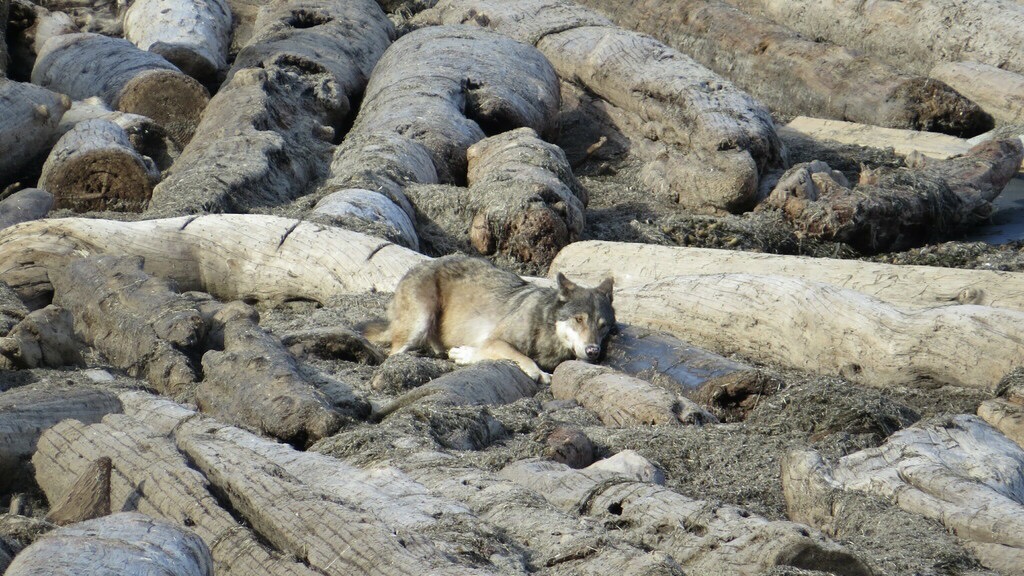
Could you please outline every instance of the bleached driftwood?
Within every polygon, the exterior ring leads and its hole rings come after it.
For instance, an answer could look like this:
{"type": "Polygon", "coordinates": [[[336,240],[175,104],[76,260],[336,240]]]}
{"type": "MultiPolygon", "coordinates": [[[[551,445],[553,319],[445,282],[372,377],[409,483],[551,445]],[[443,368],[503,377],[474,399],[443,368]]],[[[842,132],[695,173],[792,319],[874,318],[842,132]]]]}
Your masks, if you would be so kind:
{"type": "Polygon", "coordinates": [[[882,497],[905,510],[938,520],[964,540],[986,566],[1008,575],[1024,575],[1024,471],[1024,450],[975,416],[961,415],[902,430],[889,437],[884,445],[842,457],[834,466],[829,466],[814,451],[799,451],[789,454],[783,463],[783,481],[790,517],[818,524],[827,523],[834,512],[829,501],[831,491],[859,491],[882,497]]]}
{"type": "Polygon", "coordinates": [[[352,188],[337,191],[329,194],[320,199],[307,216],[310,220],[351,229],[370,227],[374,234],[415,250],[420,249],[416,227],[409,213],[403,209],[385,195],[365,189],[352,188]]]}
{"type": "Polygon", "coordinates": [[[373,416],[379,420],[403,408],[415,405],[428,404],[432,406],[481,406],[506,404],[536,394],[539,390],[537,383],[514,364],[507,362],[481,362],[441,376],[408,392],[373,416]]]}
{"type": "Polygon", "coordinates": [[[59,388],[33,388],[9,390],[0,394],[0,490],[7,493],[25,489],[32,485],[32,470],[28,463],[30,457],[35,452],[40,435],[50,427],[65,419],[71,418],[90,423],[97,422],[107,414],[121,411],[121,403],[114,394],[98,388],[78,385],[73,387],[59,388]]]}
{"type": "Polygon", "coordinates": [[[56,208],[67,208],[77,212],[110,210],[115,211],[140,212],[146,207],[154,185],[160,180],[160,173],[153,160],[137,152],[130,141],[127,132],[120,126],[108,120],[96,119],[78,123],[58,140],[42,168],[39,185],[54,194],[56,208]]]}
{"type": "Polygon", "coordinates": [[[1024,404],[1001,398],[993,398],[982,402],[978,407],[977,413],[983,420],[1019,445],[1024,449],[1024,404]]]}
{"type": "Polygon", "coordinates": [[[602,366],[593,365],[578,361],[568,361],[559,365],[552,374],[551,391],[556,399],[574,399],[585,408],[597,414],[604,424],[610,426],[703,424],[717,423],[718,419],[684,396],[653,385],[645,381],[602,366]]]}
{"type": "Polygon", "coordinates": [[[785,114],[806,114],[881,126],[933,131],[970,136],[992,128],[992,120],[978,106],[947,85],[924,76],[907,74],[881,60],[814,37],[803,36],[786,27],[784,19],[776,22],[752,12],[744,12],[722,1],[670,0],[582,0],[582,4],[601,10],[621,26],[651,34],[729,79],[777,112],[785,114]]]}
{"type": "Polygon", "coordinates": [[[72,525],[53,531],[37,541],[17,555],[5,574],[16,576],[28,576],[40,574],[98,574],[113,573],[136,574],[173,574],[183,576],[213,576],[214,568],[209,548],[200,538],[183,527],[134,512],[122,512],[72,525]]]}
{"type": "Polygon", "coordinates": [[[795,522],[771,521],[734,506],[720,505],[687,497],[655,484],[638,480],[634,474],[624,473],[619,466],[600,461],[582,470],[574,470],[562,464],[539,461],[521,461],[507,466],[500,475],[534,491],[563,511],[578,511],[581,515],[614,522],[630,537],[668,554],[689,573],[724,573],[753,575],[775,566],[785,566],[851,575],[870,575],[872,571],[863,561],[817,532],[795,522]]]}
{"type": "Polygon", "coordinates": [[[62,526],[105,516],[111,514],[110,499],[110,483],[112,468],[112,460],[108,457],[101,457],[86,466],[61,500],[51,503],[50,511],[46,514],[46,520],[62,526]]]}
{"type": "Polygon", "coordinates": [[[603,16],[566,0],[535,0],[512,3],[483,0],[444,0],[416,17],[419,22],[453,24],[463,23],[487,27],[537,47],[549,59],[560,77],[577,83],[629,114],[630,131],[639,138],[664,142],[642,156],[651,166],[649,171],[668,180],[663,184],[687,207],[706,211],[743,210],[752,206],[760,170],[781,165],[781,146],[767,110],[728,82],[682,54],[649,37],[614,26],[603,16]]]}
{"type": "Polygon", "coordinates": [[[65,266],[72,259],[95,253],[142,256],[146,273],[176,281],[181,291],[202,290],[225,300],[260,300],[279,301],[301,298],[325,302],[336,294],[375,290],[391,292],[408,269],[427,257],[382,240],[348,231],[285,218],[259,215],[214,215],[133,222],[75,218],[37,221],[0,232],[0,277],[29,301],[46,300],[52,290],[46,273],[65,266]]]}
{"type": "Polygon", "coordinates": [[[977,103],[987,112],[1000,121],[1008,123],[1024,123],[1024,71],[1012,72],[991,65],[967,61],[969,62],[941,62],[931,69],[930,76],[948,84],[977,103]]]}
{"type": "Polygon", "coordinates": [[[0,117],[0,133],[5,135],[0,141],[0,187],[22,176],[22,170],[36,161],[41,163],[59,136],[58,127],[61,116],[71,107],[71,100],[66,96],[32,84],[18,82],[0,77],[0,108],[5,112],[0,117]]]}
{"type": "Polygon", "coordinates": [[[128,7],[123,19],[124,37],[140,48],[159,54],[187,74],[200,81],[215,81],[226,70],[232,20],[230,8],[226,0],[136,0],[128,7]]]}
{"type": "Polygon", "coordinates": [[[628,288],[674,276],[739,273],[780,276],[828,284],[856,291],[890,303],[907,306],[944,306],[952,303],[985,305],[1024,311],[1024,274],[991,270],[966,270],[925,266],[900,266],[856,260],[842,260],[686,247],[672,247],[604,241],[585,241],[572,244],[562,249],[550,267],[550,274],[560,272],[585,284],[598,282],[610,275],[614,277],[616,289],[628,288]]]}
{"type": "Polygon", "coordinates": [[[618,320],[668,332],[697,345],[725,354],[736,353],[762,362],[777,363],[814,372],[837,374],[874,386],[921,383],[948,384],[990,390],[1024,358],[1024,312],[984,306],[968,305],[921,309],[894,306],[864,294],[826,284],[784,277],[743,274],[713,274],[669,277],[628,288],[616,289],[615,304],[618,320]]]}
{"type": "Polygon", "coordinates": [[[20,368],[57,367],[83,365],[82,349],[84,345],[75,337],[71,313],[60,307],[51,305],[44,308],[33,311],[11,329],[7,336],[0,338],[0,369],[20,368]]]}
{"type": "Polygon", "coordinates": [[[94,32],[109,36],[119,36],[123,32],[121,23],[125,4],[115,0],[40,0],[39,5],[51,11],[68,13],[72,17],[76,26],[86,32],[94,32]]]}
{"type": "Polygon", "coordinates": [[[53,206],[54,199],[52,194],[39,188],[27,188],[19,191],[0,201],[0,229],[6,228],[19,223],[39,219],[45,217],[53,206]]]}
{"type": "Polygon", "coordinates": [[[67,13],[56,11],[51,11],[28,0],[13,0],[10,4],[10,10],[7,33],[10,60],[9,77],[28,80],[37,55],[44,43],[52,36],[80,32],[79,28],[67,13]]]}
{"type": "Polygon", "coordinates": [[[161,126],[151,119],[141,115],[112,110],[97,96],[84,100],[73,102],[71,107],[61,118],[59,129],[62,134],[66,133],[82,122],[95,119],[108,120],[121,127],[125,132],[131,145],[138,153],[151,159],[159,170],[166,170],[180,154],[181,148],[175,140],[161,126]]]}
{"type": "Polygon", "coordinates": [[[51,37],[40,50],[32,72],[33,83],[61,92],[76,100],[97,96],[114,109],[138,114],[151,118],[162,126],[183,146],[189,141],[209,100],[209,94],[203,86],[155,53],[141,50],[126,40],[89,33],[75,33],[51,37]]]}

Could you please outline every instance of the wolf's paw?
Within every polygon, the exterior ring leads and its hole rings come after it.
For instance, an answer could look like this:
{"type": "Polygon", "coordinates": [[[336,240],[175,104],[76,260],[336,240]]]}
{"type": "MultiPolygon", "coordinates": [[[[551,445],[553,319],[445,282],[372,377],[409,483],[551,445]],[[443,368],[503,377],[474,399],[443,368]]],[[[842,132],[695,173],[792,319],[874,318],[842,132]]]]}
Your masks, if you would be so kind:
{"type": "Polygon", "coordinates": [[[540,384],[545,385],[550,385],[552,378],[552,374],[545,372],[541,371],[536,379],[540,384]]]}
{"type": "Polygon", "coordinates": [[[462,365],[473,363],[476,354],[476,350],[474,347],[466,346],[452,347],[448,352],[448,357],[457,364],[462,365]]]}

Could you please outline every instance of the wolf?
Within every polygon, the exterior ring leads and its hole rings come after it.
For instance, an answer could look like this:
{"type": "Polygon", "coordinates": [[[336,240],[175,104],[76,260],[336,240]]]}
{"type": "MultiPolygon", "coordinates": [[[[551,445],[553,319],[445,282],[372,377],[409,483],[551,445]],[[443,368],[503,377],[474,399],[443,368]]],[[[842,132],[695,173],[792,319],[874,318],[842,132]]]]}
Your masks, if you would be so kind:
{"type": "Polygon", "coordinates": [[[417,350],[428,350],[439,356],[447,355],[458,364],[468,364],[484,360],[513,360],[530,378],[549,384],[552,370],[561,362],[573,358],[593,362],[601,358],[606,337],[617,327],[612,303],[613,279],[607,278],[594,288],[579,287],[559,272],[555,288],[536,286],[511,273],[499,269],[486,260],[462,255],[451,255],[416,265],[399,282],[388,310],[388,321],[370,323],[363,327],[364,336],[380,344],[390,343],[391,354],[417,350]]]}

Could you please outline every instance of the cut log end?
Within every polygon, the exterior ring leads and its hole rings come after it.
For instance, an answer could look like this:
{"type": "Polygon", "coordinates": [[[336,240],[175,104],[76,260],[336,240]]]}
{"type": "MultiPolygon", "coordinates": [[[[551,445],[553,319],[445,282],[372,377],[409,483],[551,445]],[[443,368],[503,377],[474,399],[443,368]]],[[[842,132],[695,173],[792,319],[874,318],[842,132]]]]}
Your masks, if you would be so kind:
{"type": "Polygon", "coordinates": [[[891,100],[905,102],[907,106],[900,108],[910,113],[909,127],[917,130],[943,133],[965,138],[972,137],[992,129],[994,125],[993,117],[976,104],[943,82],[923,77],[915,77],[900,85],[891,96],[891,100]]]}
{"type": "Polygon", "coordinates": [[[66,208],[78,212],[110,210],[124,212],[140,212],[145,209],[155,184],[153,170],[138,161],[138,155],[126,149],[113,148],[84,154],[68,162],[59,173],[46,180],[45,187],[54,194],[55,209],[66,208]]]}
{"type": "Polygon", "coordinates": [[[183,146],[191,140],[202,113],[210,99],[208,91],[195,79],[173,70],[151,70],[138,75],[126,84],[119,94],[116,104],[116,110],[138,114],[151,118],[164,128],[179,145],[183,146]]]}
{"type": "Polygon", "coordinates": [[[147,50],[160,55],[173,64],[190,77],[202,80],[215,80],[219,71],[217,64],[199,53],[192,47],[164,42],[154,42],[147,50]]]}

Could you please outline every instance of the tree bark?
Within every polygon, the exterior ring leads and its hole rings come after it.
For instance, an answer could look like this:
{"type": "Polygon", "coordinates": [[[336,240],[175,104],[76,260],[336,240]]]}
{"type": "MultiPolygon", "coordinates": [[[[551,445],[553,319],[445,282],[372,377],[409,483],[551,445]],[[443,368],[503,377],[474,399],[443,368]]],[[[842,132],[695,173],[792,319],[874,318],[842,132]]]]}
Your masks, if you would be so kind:
{"type": "Polygon", "coordinates": [[[188,143],[209,100],[209,94],[203,86],[155,53],[140,50],[126,40],[89,33],[79,33],[55,36],[46,41],[39,53],[32,74],[32,82],[63,93],[78,101],[97,95],[114,109],[148,116],[161,125],[182,145],[188,143]]]}
{"type": "Polygon", "coordinates": [[[19,223],[39,219],[45,217],[53,207],[54,201],[53,195],[45,190],[37,188],[27,188],[19,191],[0,201],[0,229],[4,229],[19,223]]]}
{"type": "Polygon", "coordinates": [[[978,106],[945,84],[927,78],[904,73],[880,60],[850,51],[844,47],[802,36],[783,25],[738,9],[724,2],[701,2],[690,0],[635,0],[628,2],[605,0],[583,0],[583,4],[602,11],[623,27],[651,34],[733,81],[778,113],[789,115],[804,114],[896,128],[936,131],[959,135],[973,136],[992,128],[992,120],[978,106]]]}
{"type": "Polygon", "coordinates": [[[127,133],[122,127],[108,120],[96,119],[79,123],[58,140],[43,166],[39,185],[54,195],[56,209],[66,208],[77,212],[102,211],[141,212],[147,204],[154,186],[160,179],[160,173],[153,160],[138,153],[132,145],[127,133]]]}
{"type": "Polygon", "coordinates": [[[734,353],[762,362],[776,363],[818,373],[839,374],[857,382],[880,387],[902,384],[948,384],[994,391],[1000,380],[1024,358],[1024,312],[974,305],[921,309],[894,306],[857,292],[828,285],[779,276],[760,276],[741,273],[671,277],[615,291],[615,306],[618,320],[671,333],[692,343],[726,355],[734,353]]]}
{"type": "Polygon", "coordinates": [[[14,560],[6,573],[13,576],[28,576],[38,574],[66,574],[97,575],[117,573],[128,574],[173,574],[183,576],[213,576],[213,563],[208,547],[192,532],[166,521],[157,520],[135,512],[123,512],[80,523],[53,531],[20,553],[14,560]]]}
{"type": "Polygon", "coordinates": [[[66,309],[51,305],[42,309],[31,312],[24,319],[14,326],[6,337],[0,337],[0,369],[76,366],[81,366],[85,364],[82,354],[83,345],[75,336],[71,314],[66,309]]]}
{"type": "Polygon", "coordinates": [[[53,12],[28,0],[11,0],[7,34],[10,62],[8,77],[28,82],[38,53],[47,40],[52,36],[80,32],[79,28],[68,14],[61,12],[53,12]]]}
{"type": "Polygon", "coordinates": [[[28,461],[36,450],[41,434],[62,420],[71,418],[88,423],[97,422],[107,414],[122,411],[121,402],[112,394],[99,388],[80,386],[59,389],[49,388],[35,388],[17,389],[0,393],[0,469],[0,492],[9,493],[27,489],[32,486],[32,469],[28,461]]]}
{"type": "Polygon", "coordinates": [[[866,492],[883,498],[908,511],[940,521],[967,543],[985,566],[1006,574],[1024,575],[1024,505],[1018,480],[1024,469],[1024,450],[975,416],[959,415],[926,425],[904,429],[890,436],[884,445],[845,456],[830,468],[814,451],[791,453],[783,464],[783,484],[790,516],[818,523],[827,522],[832,513],[828,503],[828,490],[866,492]],[[825,498],[806,497],[808,481],[824,488],[825,498]]]}
{"type": "Polygon", "coordinates": [[[673,247],[603,241],[585,241],[572,244],[561,251],[550,267],[550,274],[560,272],[585,284],[599,282],[609,275],[614,277],[616,290],[634,287],[675,276],[740,273],[781,276],[853,290],[892,304],[920,307],[944,306],[954,303],[999,307],[1024,312],[1024,274],[991,270],[966,270],[925,266],[901,266],[856,260],[844,260],[685,247],[673,247]]]}
{"type": "Polygon", "coordinates": [[[217,83],[217,79],[226,71],[232,19],[230,8],[226,0],[201,1],[197,0],[135,0],[124,14],[124,37],[140,48],[159,54],[187,74],[203,83],[217,83]]]}
{"type": "Polygon", "coordinates": [[[1024,72],[1011,72],[991,65],[974,62],[942,62],[933,67],[929,73],[931,77],[944,82],[976,102],[987,112],[999,121],[1011,124],[1024,123],[1024,72]]]}
{"type": "Polygon", "coordinates": [[[483,0],[445,0],[417,17],[420,22],[453,24],[462,23],[484,26],[536,46],[551,62],[560,77],[576,82],[633,116],[634,128],[649,139],[663,141],[672,149],[706,165],[702,171],[694,167],[668,174],[679,181],[669,185],[689,208],[740,211],[753,205],[760,170],[782,165],[781,146],[767,111],[732,85],[685,56],[648,37],[613,26],[608,20],[589,10],[561,0],[535,0],[510,4],[483,0]],[[702,191],[691,197],[688,184],[702,191]],[[715,170],[705,168],[710,163],[715,170]]]}
{"type": "Polygon", "coordinates": [[[308,299],[323,303],[338,294],[376,290],[391,292],[408,269],[426,257],[382,240],[357,233],[279,217],[256,215],[216,215],[133,222],[75,218],[37,221],[0,232],[0,277],[29,302],[48,301],[53,289],[47,276],[82,255],[109,254],[140,256],[146,273],[176,282],[182,291],[202,290],[226,301],[235,300],[280,302],[291,299],[308,299]]]}
{"type": "Polygon", "coordinates": [[[0,133],[5,135],[0,141],[0,186],[4,186],[25,175],[24,171],[34,163],[41,163],[59,136],[58,127],[61,116],[71,107],[71,101],[68,97],[34,85],[0,78],[0,108],[5,111],[0,117],[0,133]]]}

